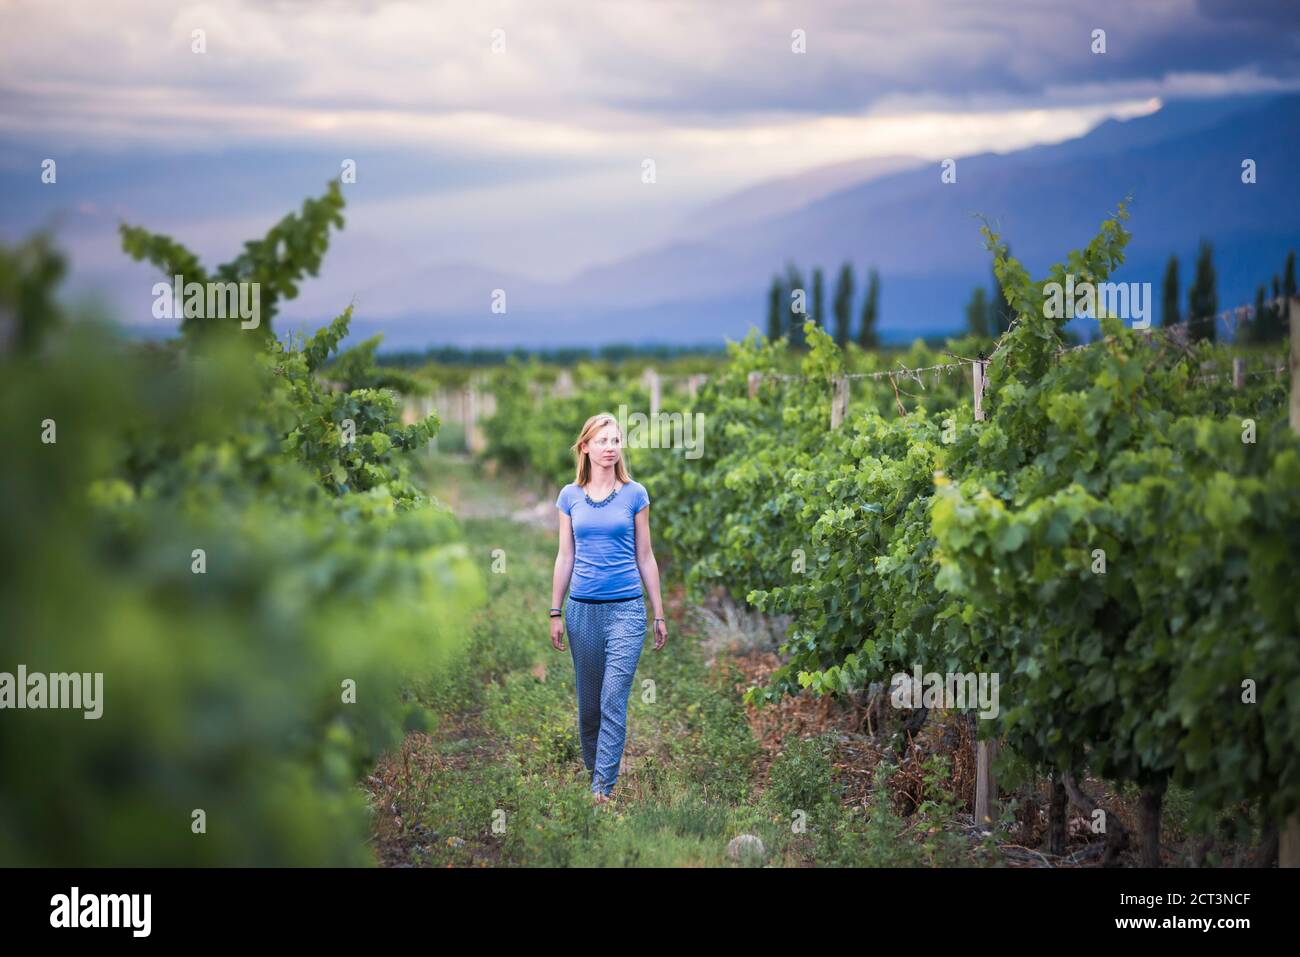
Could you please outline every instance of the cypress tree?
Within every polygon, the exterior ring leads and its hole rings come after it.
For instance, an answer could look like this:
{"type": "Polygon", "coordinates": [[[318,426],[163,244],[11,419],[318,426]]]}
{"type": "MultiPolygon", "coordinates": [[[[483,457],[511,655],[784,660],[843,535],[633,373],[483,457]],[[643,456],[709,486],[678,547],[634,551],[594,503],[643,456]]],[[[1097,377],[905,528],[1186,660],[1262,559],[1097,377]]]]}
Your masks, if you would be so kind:
{"type": "Polygon", "coordinates": [[[1252,319],[1248,327],[1248,334],[1244,337],[1248,342],[1259,343],[1270,341],[1271,325],[1269,310],[1266,304],[1265,286],[1261,283],[1257,288],[1252,319]]]}
{"type": "Polygon", "coordinates": [[[1214,342],[1216,338],[1216,317],[1218,310],[1218,302],[1215,271],[1212,258],[1212,245],[1202,238],[1199,248],[1195,276],[1189,292],[1189,309],[1188,314],[1189,336],[1192,341],[1205,341],[1214,342]]]}
{"type": "Polygon", "coordinates": [[[1178,300],[1179,296],[1178,261],[1176,256],[1171,256],[1168,261],[1164,277],[1163,285],[1161,323],[1161,327],[1175,325],[1181,322],[1178,300]]]}
{"type": "Polygon", "coordinates": [[[812,320],[818,326],[824,328],[824,305],[823,274],[821,268],[817,267],[813,270],[812,289],[812,320]]]}
{"type": "Polygon", "coordinates": [[[835,319],[834,339],[841,349],[845,348],[849,339],[851,320],[851,312],[854,289],[854,277],[851,265],[846,261],[842,266],[836,282],[832,306],[835,319]]]}
{"type": "Polygon", "coordinates": [[[805,343],[803,323],[807,316],[807,292],[802,276],[793,264],[787,264],[787,281],[785,290],[786,330],[791,346],[802,347],[805,343]],[[803,302],[799,307],[801,311],[796,312],[796,294],[802,295],[803,302]]]}
{"type": "Polygon", "coordinates": [[[874,349],[878,347],[878,337],[876,333],[876,327],[878,315],[879,280],[877,270],[873,266],[870,270],[858,338],[858,343],[864,349],[874,349]]]}
{"type": "Polygon", "coordinates": [[[774,275],[769,293],[767,328],[767,337],[769,341],[774,342],[782,337],[782,298],[783,292],[780,277],[774,275]]]}

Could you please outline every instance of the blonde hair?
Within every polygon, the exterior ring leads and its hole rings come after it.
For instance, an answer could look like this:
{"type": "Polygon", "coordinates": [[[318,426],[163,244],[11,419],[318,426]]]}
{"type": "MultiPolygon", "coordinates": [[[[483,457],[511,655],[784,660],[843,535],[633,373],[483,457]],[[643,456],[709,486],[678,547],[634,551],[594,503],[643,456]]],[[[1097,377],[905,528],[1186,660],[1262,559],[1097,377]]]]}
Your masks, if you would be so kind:
{"type": "MultiPolygon", "coordinates": [[[[608,425],[619,425],[617,420],[611,413],[604,412],[591,416],[585,423],[571,449],[574,453],[576,470],[575,483],[580,487],[585,487],[591,479],[591,469],[589,453],[583,453],[581,447],[583,443],[591,441],[595,434],[608,425]]],[[[626,485],[631,479],[620,449],[620,455],[614,467],[616,480],[626,485]]]]}

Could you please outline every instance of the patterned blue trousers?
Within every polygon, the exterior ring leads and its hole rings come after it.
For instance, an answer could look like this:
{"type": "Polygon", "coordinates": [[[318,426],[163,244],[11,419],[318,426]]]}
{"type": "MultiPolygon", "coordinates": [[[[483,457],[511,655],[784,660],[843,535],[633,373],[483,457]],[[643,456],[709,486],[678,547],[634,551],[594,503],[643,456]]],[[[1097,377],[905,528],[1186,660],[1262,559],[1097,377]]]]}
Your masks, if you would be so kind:
{"type": "Polygon", "coordinates": [[[580,734],[584,764],[592,776],[591,791],[610,794],[617,779],[626,737],[627,707],[634,676],[647,632],[644,597],[606,603],[588,603],[566,599],[566,628],[575,669],[580,734]]]}

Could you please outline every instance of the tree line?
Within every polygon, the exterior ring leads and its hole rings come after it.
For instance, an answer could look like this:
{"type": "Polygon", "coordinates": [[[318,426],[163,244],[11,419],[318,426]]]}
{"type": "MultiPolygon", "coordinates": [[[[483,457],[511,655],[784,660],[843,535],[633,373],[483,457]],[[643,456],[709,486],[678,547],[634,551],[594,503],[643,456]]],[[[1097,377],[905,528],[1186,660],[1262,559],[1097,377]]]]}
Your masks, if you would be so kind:
{"type": "Polygon", "coordinates": [[[613,343],[598,347],[565,346],[561,347],[487,347],[431,346],[423,351],[410,350],[394,351],[376,355],[373,360],[380,366],[415,367],[431,364],[465,366],[503,366],[513,359],[524,361],[534,358],[543,363],[566,365],[592,360],[618,362],[628,359],[652,359],[665,361],[685,357],[721,355],[726,351],[723,345],[701,344],[682,345],[662,344],[613,343]]]}
{"type": "MultiPolygon", "coordinates": [[[[803,325],[806,319],[825,329],[825,303],[823,271],[819,266],[812,271],[811,297],[799,268],[788,263],[784,277],[779,274],[773,276],[768,295],[767,336],[773,342],[784,337],[794,347],[806,347],[806,340],[803,325]]],[[[877,330],[879,314],[880,276],[875,268],[869,269],[856,332],[852,328],[856,282],[852,265],[847,261],[840,267],[830,305],[834,319],[833,339],[843,349],[852,338],[862,349],[875,349],[879,344],[877,330]]]]}
{"type": "MultiPolygon", "coordinates": [[[[1181,294],[1178,257],[1171,254],[1162,280],[1161,327],[1181,324],[1186,318],[1191,341],[1217,341],[1216,318],[1219,312],[1216,269],[1214,265],[1212,244],[1203,238],[1199,246],[1193,279],[1187,291],[1187,305],[1185,313],[1180,307],[1181,294]]],[[[1282,273],[1272,275],[1272,298],[1267,296],[1264,283],[1257,287],[1252,319],[1245,323],[1238,332],[1236,341],[1257,344],[1277,342],[1287,337],[1287,314],[1275,302],[1281,297],[1289,298],[1297,293],[1294,250],[1288,252],[1282,273]]],[[[995,275],[991,297],[983,286],[974,290],[966,307],[966,330],[973,335],[996,339],[1008,329],[1012,313],[995,275]]]]}
{"type": "MultiPolygon", "coordinates": [[[[826,328],[823,271],[814,267],[810,291],[798,267],[788,263],[785,275],[774,275],[768,292],[767,337],[773,341],[785,337],[793,347],[806,347],[803,324],[808,318],[819,327],[826,328]]],[[[840,268],[831,302],[834,341],[842,350],[852,338],[863,349],[878,348],[879,277],[875,267],[869,270],[865,295],[857,312],[859,320],[855,331],[851,326],[854,312],[855,280],[853,268],[847,261],[840,268]]],[[[1238,330],[1236,342],[1260,344],[1279,342],[1288,336],[1288,316],[1276,300],[1296,296],[1295,251],[1288,253],[1281,274],[1273,273],[1270,298],[1265,283],[1257,287],[1252,318],[1238,330]]],[[[1216,341],[1219,301],[1212,243],[1202,238],[1198,251],[1193,279],[1187,291],[1186,319],[1191,341],[1216,341]]],[[[1008,329],[1014,313],[995,274],[990,289],[976,287],[965,307],[966,330],[970,335],[997,340],[1008,329]]],[[[1169,256],[1162,284],[1161,326],[1177,325],[1185,320],[1180,304],[1179,262],[1176,255],[1169,256]]],[[[1067,333],[1067,340],[1078,338],[1067,333]]]]}
{"type": "MultiPolygon", "coordinates": [[[[1257,288],[1252,318],[1238,332],[1239,341],[1251,343],[1272,343],[1286,338],[1288,317],[1275,301],[1281,297],[1290,298],[1296,294],[1295,253],[1292,249],[1287,255],[1281,276],[1275,272],[1272,278],[1272,301],[1266,301],[1266,285],[1260,284],[1257,288]]],[[[1219,310],[1211,244],[1204,239],[1200,242],[1193,281],[1188,291],[1187,321],[1191,338],[1196,341],[1203,339],[1213,342],[1216,338],[1215,317],[1219,310]]],[[[1184,321],[1179,308],[1179,265],[1177,257],[1170,255],[1163,278],[1161,326],[1174,325],[1184,321]]]]}

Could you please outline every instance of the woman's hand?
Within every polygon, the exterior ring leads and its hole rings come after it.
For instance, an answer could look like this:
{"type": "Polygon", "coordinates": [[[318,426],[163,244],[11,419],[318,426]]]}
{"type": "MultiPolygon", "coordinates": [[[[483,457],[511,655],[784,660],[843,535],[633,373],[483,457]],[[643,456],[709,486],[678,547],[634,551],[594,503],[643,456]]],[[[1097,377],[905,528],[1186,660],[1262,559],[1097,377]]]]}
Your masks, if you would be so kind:
{"type": "Polygon", "coordinates": [[[565,625],[562,616],[551,617],[550,623],[551,641],[554,648],[559,651],[565,651],[564,637],[565,625]]]}
{"type": "Polygon", "coordinates": [[[661,650],[664,646],[667,640],[668,634],[665,620],[656,619],[653,623],[654,636],[654,642],[653,646],[654,650],[661,650]]]}

